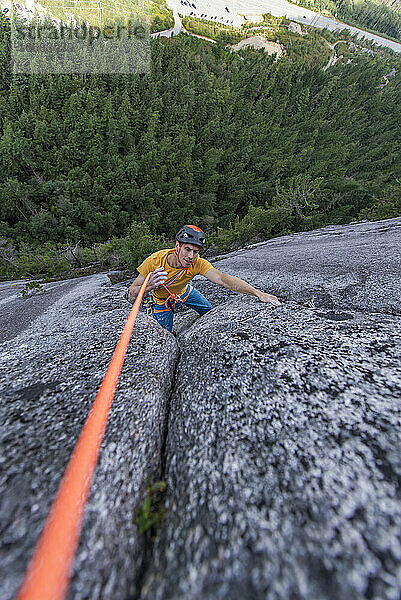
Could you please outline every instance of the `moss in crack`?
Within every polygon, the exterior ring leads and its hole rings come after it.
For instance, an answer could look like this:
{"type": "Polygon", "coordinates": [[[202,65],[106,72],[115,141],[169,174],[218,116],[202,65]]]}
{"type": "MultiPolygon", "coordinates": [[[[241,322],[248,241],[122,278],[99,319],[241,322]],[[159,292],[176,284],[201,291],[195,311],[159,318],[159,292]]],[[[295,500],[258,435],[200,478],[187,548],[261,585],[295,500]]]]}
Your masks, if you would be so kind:
{"type": "Polygon", "coordinates": [[[149,531],[152,541],[156,539],[157,532],[160,527],[165,516],[166,510],[163,504],[163,497],[166,487],[166,483],[163,481],[158,481],[152,484],[148,478],[145,498],[142,505],[137,508],[135,512],[135,524],[137,525],[139,534],[143,534],[149,531]]]}

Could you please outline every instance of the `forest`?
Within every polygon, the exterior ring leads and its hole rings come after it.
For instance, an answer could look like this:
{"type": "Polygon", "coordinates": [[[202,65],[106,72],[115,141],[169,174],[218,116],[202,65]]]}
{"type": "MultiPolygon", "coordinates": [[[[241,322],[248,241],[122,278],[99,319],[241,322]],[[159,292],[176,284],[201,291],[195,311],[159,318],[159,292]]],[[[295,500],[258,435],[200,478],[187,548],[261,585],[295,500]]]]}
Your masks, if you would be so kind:
{"type": "Polygon", "coordinates": [[[363,218],[387,218],[401,214],[401,59],[389,51],[377,51],[373,57],[356,52],[350,60],[323,70],[324,60],[317,59],[325,42],[319,34],[311,34],[304,46],[295,39],[282,60],[251,49],[233,52],[223,43],[212,44],[186,35],[152,41],[151,72],[131,75],[12,75],[10,71],[10,28],[3,18],[0,23],[0,54],[3,67],[0,77],[0,277],[64,270],[66,247],[79,264],[90,262],[90,258],[134,266],[144,253],[168,242],[183,223],[194,222],[206,230],[211,248],[226,249],[236,244],[363,218]],[[383,77],[393,68],[397,73],[390,81],[383,77]]]}

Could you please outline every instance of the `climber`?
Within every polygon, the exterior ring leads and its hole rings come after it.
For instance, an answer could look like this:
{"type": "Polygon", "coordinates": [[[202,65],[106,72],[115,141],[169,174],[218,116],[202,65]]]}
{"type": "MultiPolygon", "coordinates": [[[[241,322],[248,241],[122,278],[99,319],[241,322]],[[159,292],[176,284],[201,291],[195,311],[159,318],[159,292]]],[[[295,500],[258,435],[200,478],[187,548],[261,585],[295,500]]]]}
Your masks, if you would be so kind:
{"type": "Polygon", "coordinates": [[[145,294],[150,292],[152,300],[152,314],[160,325],[171,332],[173,327],[173,319],[175,308],[183,303],[202,315],[209,311],[212,307],[209,301],[189,283],[195,275],[201,274],[210,281],[230,290],[255,296],[263,302],[277,306],[281,304],[275,296],[262,292],[239,278],[223,273],[216,269],[206,260],[199,256],[200,249],[205,249],[205,234],[200,228],[193,225],[186,225],[176,234],[175,248],[162,250],[154,253],[146,259],[138,268],[139,275],[130,286],[128,292],[128,297],[131,301],[135,299],[147,275],[153,271],[145,290],[145,294]]]}

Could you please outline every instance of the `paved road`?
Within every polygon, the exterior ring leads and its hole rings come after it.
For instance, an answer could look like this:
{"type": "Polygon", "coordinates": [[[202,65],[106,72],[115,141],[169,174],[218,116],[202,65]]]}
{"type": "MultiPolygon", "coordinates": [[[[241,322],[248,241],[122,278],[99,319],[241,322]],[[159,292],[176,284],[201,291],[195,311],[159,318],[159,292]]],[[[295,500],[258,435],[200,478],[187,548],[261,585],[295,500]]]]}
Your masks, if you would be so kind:
{"type": "Polygon", "coordinates": [[[187,15],[193,12],[200,19],[202,14],[206,14],[206,19],[217,16],[216,22],[226,23],[238,26],[243,22],[242,15],[270,13],[275,16],[285,16],[294,21],[323,29],[326,28],[332,31],[339,30],[346,28],[361,39],[365,37],[382,46],[388,47],[397,52],[401,52],[401,44],[364,31],[360,29],[329,18],[307,9],[290,3],[285,0],[212,0],[192,0],[185,5],[179,0],[167,0],[168,5],[172,8],[179,8],[180,13],[187,15]],[[196,9],[192,8],[195,3],[196,9]]]}
{"type": "Polygon", "coordinates": [[[170,29],[154,33],[150,35],[154,38],[161,37],[172,37],[178,35],[182,30],[182,23],[180,17],[178,13],[178,8],[175,4],[174,6],[172,6],[174,21],[174,26],[170,29]]]}
{"type": "MultiPolygon", "coordinates": [[[[329,18],[307,9],[290,3],[285,0],[224,0],[195,0],[191,3],[186,0],[186,4],[182,4],[180,0],[167,0],[167,3],[173,11],[175,23],[173,28],[160,34],[169,37],[176,36],[181,30],[181,22],[178,15],[178,10],[185,15],[192,13],[199,18],[212,19],[218,22],[238,26],[244,21],[242,15],[270,13],[275,16],[285,16],[292,20],[303,24],[333,31],[340,30],[347,28],[360,39],[365,38],[369,39],[381,46],[387,47],[397,52],[401,52],[401,43],[394,42],[377,35],[366,32],[360,29],[329,18]]],[[[32,17],[32,0],[26,0],[21,6],[26,8],[22,11],[29,21],[32,17]]],[[[9,0],[1,0],[1,8],[10,6],[9,0]]],[[[159,34],[152,34],[152,37],[158,37],[159,34]]],[[[40,5],[35,4],[36,8],[40,5]]]]}
{"type": "Polygon", "coordinates": [[[237,10],[243,11],[247,8],[248,12],[262,13],[263,12],[269,12],[275,16],[286,16],[295,21],[320,28],[326,28],[332,31],[339,30],[346,28],[350,30],[352,34],[356,34],[360,40],[364,37],[373,41],[379,45],[387,47],[397,52],[401,52],[401,44],[387,39],[377,35],[366,32],[361,29],[345,24],[340,21],[326,17],[310,10],[290,3],[283,0],[237,0],[235,3],[237,10]]]}

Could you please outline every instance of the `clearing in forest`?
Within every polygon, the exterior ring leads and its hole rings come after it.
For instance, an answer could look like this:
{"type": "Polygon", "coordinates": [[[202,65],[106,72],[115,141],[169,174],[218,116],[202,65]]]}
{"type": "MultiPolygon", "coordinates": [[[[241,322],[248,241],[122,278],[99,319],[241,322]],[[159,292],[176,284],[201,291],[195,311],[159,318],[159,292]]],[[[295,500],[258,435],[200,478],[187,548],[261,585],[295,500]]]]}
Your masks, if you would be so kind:
{"type": "Polygon", "coordinates": [[[277,58],[281,58],[285,53],[285,49],[281,44],[274,42],[268,40],[262,36],[254,36],[243,40],[232,46],[233,51],[237,51],[243,48],[251,47],[255,49],[263,49],[268,55],[277,54],[277,58]]]}

